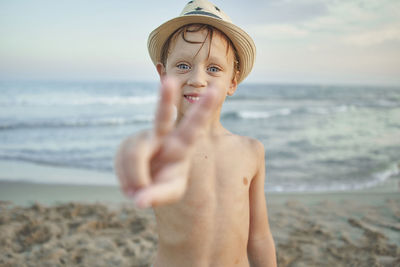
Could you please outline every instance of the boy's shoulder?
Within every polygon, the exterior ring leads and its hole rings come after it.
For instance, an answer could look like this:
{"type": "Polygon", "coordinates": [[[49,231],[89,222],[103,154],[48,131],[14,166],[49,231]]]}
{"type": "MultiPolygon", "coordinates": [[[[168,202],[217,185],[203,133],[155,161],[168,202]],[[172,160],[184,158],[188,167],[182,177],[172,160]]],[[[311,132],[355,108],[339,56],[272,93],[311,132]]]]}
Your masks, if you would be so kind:
{"type": "Polygon", "coordinates": [[[239,139],[248,146],[252,148],[259,149],[264,148],[264,145],[258,140],[252,137],[246,136],[236,135],[238,139],[239,139]]]}
{"type": "Polygon", "coordinates": [[[230,141],[231,145],[235,146],[239,151],[250,153],[257,157],[264,157],[264,146],[262,142],[252,137],[239,135],[235,134],[230,134],[231,139],[230,141]]]}
{"type": "Polygon", "coordinates": [[[264,147],[263,143],[256,139],[248,136],[232,135],[230,138],[229,145],[224,148],[226,148],[227,158],[230,162],[230,166],[236,163],[238,168],[245,171],[250,177],[254,177],[262,167],[263,164],[265,164],[265,156],[264,147]]]}
{"type": "Polygon", "coordinates": [[[252,137],[244,136],[241,137],[245,140],[246,140],[248,146],[258,157],[262,155],[263,157],[264,155],[264,146],[262,142],[252,137]]]}

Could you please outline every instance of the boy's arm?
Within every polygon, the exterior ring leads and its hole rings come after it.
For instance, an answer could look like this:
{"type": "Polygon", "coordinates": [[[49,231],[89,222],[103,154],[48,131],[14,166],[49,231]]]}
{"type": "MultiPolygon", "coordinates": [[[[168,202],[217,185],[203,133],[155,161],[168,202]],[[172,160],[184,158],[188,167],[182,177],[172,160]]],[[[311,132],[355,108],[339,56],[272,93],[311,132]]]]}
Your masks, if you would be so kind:
{"type": "Polygon", "coordinates": [[[268,267],[277,265],[275,247],[269,225],[264,188],[265,176],[265,171],[264,148],[263,144],[257,141],[256,144],[257,157],[259,165],[258,170],[250,185],[249,199],[250,203],[250,224],[248,246],[247,248],[249,260],[252,267],[268,267]]]}

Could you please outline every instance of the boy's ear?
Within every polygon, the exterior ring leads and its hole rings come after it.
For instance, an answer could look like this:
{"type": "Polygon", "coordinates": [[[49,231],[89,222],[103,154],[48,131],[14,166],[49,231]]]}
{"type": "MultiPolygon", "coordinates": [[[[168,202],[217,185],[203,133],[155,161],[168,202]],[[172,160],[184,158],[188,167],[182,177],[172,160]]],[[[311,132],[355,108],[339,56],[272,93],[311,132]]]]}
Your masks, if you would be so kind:
{"type": "Polygon", "coordinates": [[[235,92],[237,88],[238,82],[237,82],[239,75],[239,71],[236,71],[236,73],[232,79],[231,84],[227,93],[230,96],[232,96],[235,92]]]}
{"type": "Polygon", "coordinates": [[[160,79],[163,79],[166,74],[165,68],[163,64],[160,62],[159,61],[156,65],[156,68],[158,73],[160,77],[160,79]]]}

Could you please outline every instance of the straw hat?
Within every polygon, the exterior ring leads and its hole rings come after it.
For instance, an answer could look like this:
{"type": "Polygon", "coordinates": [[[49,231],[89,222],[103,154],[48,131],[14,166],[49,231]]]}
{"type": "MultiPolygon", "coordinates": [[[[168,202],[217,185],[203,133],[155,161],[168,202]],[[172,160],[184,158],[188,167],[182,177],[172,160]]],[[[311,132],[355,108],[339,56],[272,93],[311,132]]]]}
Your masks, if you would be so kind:
{"type": "Polygon", "coordinates": [[[255,45],[252,39],[244,30],[233,24],[230,18],[216,6],[205,0],[195,0],[193,1],[189,1],[179,16],[164,23],[150,33],[148,40],[148,48],[151,59],[155,65],[159,62],[161,62],[161,51],[164,44],[170,35],[174,33],[179,28],[188,24],[198,23],[211,25],[225,34],[232,42],[239,56],[239,64],[240,72],[238,82],[239,83],[247,77],[251,70],[254,64],[256,51],[255,45]]]}

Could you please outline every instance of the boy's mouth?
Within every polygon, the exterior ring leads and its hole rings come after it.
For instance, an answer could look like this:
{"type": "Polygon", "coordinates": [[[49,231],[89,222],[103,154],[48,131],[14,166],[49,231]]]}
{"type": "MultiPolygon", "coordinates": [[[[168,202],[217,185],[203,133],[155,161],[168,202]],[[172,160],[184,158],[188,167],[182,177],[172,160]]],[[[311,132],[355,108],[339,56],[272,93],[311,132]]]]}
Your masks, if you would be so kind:
{"type": "Polygon", "coordinates": [[[200,98],[200,95],[198,94],[187,94],[185,95],[184,96],[184,97],[188,102],[193,103],[197,102],[200,98]]]}

